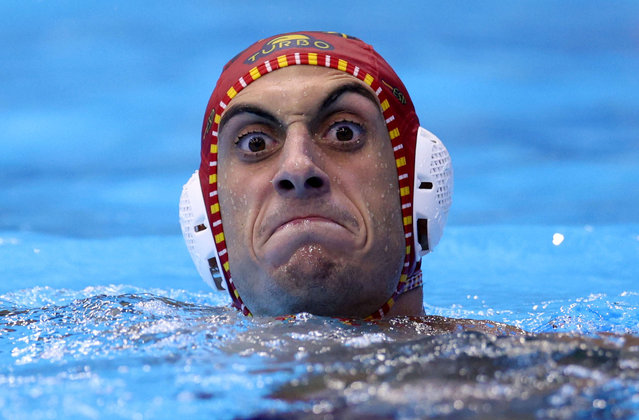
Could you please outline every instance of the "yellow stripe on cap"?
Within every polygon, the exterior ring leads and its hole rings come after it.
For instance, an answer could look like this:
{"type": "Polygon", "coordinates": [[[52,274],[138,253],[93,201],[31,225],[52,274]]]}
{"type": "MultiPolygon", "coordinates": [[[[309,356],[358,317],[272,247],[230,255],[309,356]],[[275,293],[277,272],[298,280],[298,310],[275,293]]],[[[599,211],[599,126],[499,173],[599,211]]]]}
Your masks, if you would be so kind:
{"type": "Polygon", "coordinates": [[[407,281],[407,277],[404,273],[403,275],[401,275],[400,279],[400,283],[405,283],[407,281]]]}
{"type": "Polygon", "coordinates": [[[367,73],[363,81],[369,85],[371,85],[374,80],[374,79],[371,75],[367,73]]]}
{"type": "Polygon", "coordinates": [[[278,64],[280,68],[288,66],[288,64],[287,57],[284,55],[277,57],[278,64]]]}
{"type": "Polygon", "coordinates": [[[387,99],[385,99],[381,104],[382,110],[385,111],[389,108],[389,103],[387,99]]]}
{"type": "Polygon", "coordinates": [[[401,156],[403,157],[396,159],[396,164],[397,168],[399,168],[406,165],[406,161],[405,157],[401,156]]]}
{"type": "Polygon", "coordinates": [[[253,79],[254,80],[258,79],[261,75],[257,67],[255,67],[251,69],[249,73],[253,79]]]}
{"type": "Polygon", "coordinates": [[[215,241],[216,243],[220,243],[220,242],[224,241],[224,233],[222,232],[218,233],[220,234],[215,235],[215,241]]]}
{"type": "Polygon", "coordinates": [[[217,144],[211,144],[210,149],[210,153],[215,154],[217,154],[217,144]]]}
{"type": "Polygon", "coordinates": [[[397,137],[399,136],[399,130],[400,129],[396,128],[390,131],[389,132],[390,139],[392,140],[397,137]]]}
{"type": "Polygon", "coordinates": [[[232,99],[237,93],[237,92],[234,87],[231,87],[227,92],[228,97],[232,99]]]}
{"type": "Polygon", "coordinates": [[[408,225],[412,224],[412,216],[405,216],[403,219],[403,221],[404,225],[408,225]]]}
{"type": "Polygon", "coordinates": [[[406,249],[406,255],[409,255],[411,250],[411,246],[407,246],[406,249]]]}
{"type": "Polygon", "coordinates": [[[237,289],[234,290],[234,296],[235,294],[236,298],[239,298],[239,291],[238,293],[237,289]]]}
{"type": "Polygon", "coordinates": [[[219,123],[221,119],[221,116],[219,114],[215,114],[214,121],[216,124],[220,124],[219,123]]]}
{"type": "Polygon", "coordinates": [[[410,188],[407,186],[405,187],[400,188],[400,195],[402,196],[406,196],[410,194],[410,188]]]}
{"type": "Polygon", "coordinates": [[[346,71],[347,65],[347,61],[340,59],[338,61],[338,69],[342,71],[346,71]]]}
{"type": "Polygon", "coordinates": [[[213,184],[216,183],[216,174],[213,174],[209,175],[209,184],[213,184]]]}
{"type": "Polygon", "coordinates": [[[317,54],[315,53],[308,53],[308,58],[309,64],[313,65],[317,65],[317,54]]]}
{"type": "Polygon", "coordinates": [[[219,212],[219,205],[220,204],[216,203],[212,205],[211,204],[210,210],[212,215],[219,212]]]}

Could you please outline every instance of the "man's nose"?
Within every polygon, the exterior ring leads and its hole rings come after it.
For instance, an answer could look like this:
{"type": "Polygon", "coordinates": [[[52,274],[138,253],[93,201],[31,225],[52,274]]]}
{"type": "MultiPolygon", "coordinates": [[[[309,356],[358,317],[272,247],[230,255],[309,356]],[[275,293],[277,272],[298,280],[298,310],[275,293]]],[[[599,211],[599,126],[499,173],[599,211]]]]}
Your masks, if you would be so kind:
{"type": "Polygon", "coordinates": [[[308,198],[321,195],[329,191],[329,178],[319,165],[320,152],[306,128],[299,127],[289,127],[282,151],[279,168],[272,181],[274,187],[280,195],[292,198],[308,198]]]}

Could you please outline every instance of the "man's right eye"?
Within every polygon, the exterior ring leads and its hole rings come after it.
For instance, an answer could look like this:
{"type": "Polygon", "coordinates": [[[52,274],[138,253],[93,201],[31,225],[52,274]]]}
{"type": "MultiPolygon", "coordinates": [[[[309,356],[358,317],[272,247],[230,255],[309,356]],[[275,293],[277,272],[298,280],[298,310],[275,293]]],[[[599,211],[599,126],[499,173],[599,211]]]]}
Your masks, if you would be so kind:
{"type": "Polygon", "coordinates": [[[265,133],[258,131],[254,132],[251,132],[240,135],[235,143],[240,150],[246,153],[258,153],[269,150],[276,146],[278,143],[265,133]]]}

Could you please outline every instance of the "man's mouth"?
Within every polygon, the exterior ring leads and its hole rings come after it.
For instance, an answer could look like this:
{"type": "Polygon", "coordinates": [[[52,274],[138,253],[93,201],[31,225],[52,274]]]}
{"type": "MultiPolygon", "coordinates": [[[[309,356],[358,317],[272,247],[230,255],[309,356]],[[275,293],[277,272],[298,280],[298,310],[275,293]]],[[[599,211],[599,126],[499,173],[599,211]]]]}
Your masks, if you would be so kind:
{"type": "Polygon", "coordinates": [[[288,262],[298,250],[320,246],[325,250],[329,250],[336,255],[342,255],[357,247],[358,242],[356,234],[331,218],[315,215],[287,217],[267,236],[263,238],[264,242],[259,247],[260,253],[274,268],[288,262]]]}
{"type": "Polygon", "coordinates": [[[320,234],[323,227],[330,229],[340,228],[344,229],[352,234],[357,234],[360,228],[360,223],[354,215],[347,211],[336,206],[325,206],[319,205],[316,209],[309,208],[303,209],[283,208],[271,209],[270,214],[261,221],[256,237],[266,241],[275,234],[290,229],[292,234],[293,229],[300,230],[318,230],[320,234]]]}
{"type": "Polygon", "coordinates": [[[273,234],[281,230],[300,225],[309,225],[313,223],[330,223],[337,224],[343,227],[344,226],[332,219],[324,216],[314,215],[309,215],[307,216],[297,216],[285,221],[274,230],[272,234],[273,234]]]}
{"type": "Polygon", "coordinates": [[[255,236],[256,254],[259,259],[263,259],[275,267],[280,266],[290,260],[298,250],[318,246],[337,256],[342,255],[364,246],[366,236],[362,234],[362,224],[354,214],[338,206],[319,203],[315,208],[296,208],[292,205],[269,209],[269,215],[262,220],[255,236]]]}

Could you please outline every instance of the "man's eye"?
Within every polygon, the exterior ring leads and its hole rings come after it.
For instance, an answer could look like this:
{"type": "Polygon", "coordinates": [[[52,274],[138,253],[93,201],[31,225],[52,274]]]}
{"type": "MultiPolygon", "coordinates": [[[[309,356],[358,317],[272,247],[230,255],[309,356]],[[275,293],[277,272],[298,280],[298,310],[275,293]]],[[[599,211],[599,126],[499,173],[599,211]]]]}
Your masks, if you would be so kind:
{"type": "Polygon", "coordinates": [[[252,132],[241,135],[237,140],[236,144],[238,148],[245,152],[254,153],[258,153],[269,149],[275,146],[276,142],[269,136],[262,132],[252,132]]]}
{"type": "Polygon", "coordinates": [[[358,141],[363,137],[364,131],[363,127],[359,124],[353,122],[347,121],[341,121],[333,124],[330,128],[327,136],[329,139],[333,139],[339,142],[343,142],[358,141]]]}

